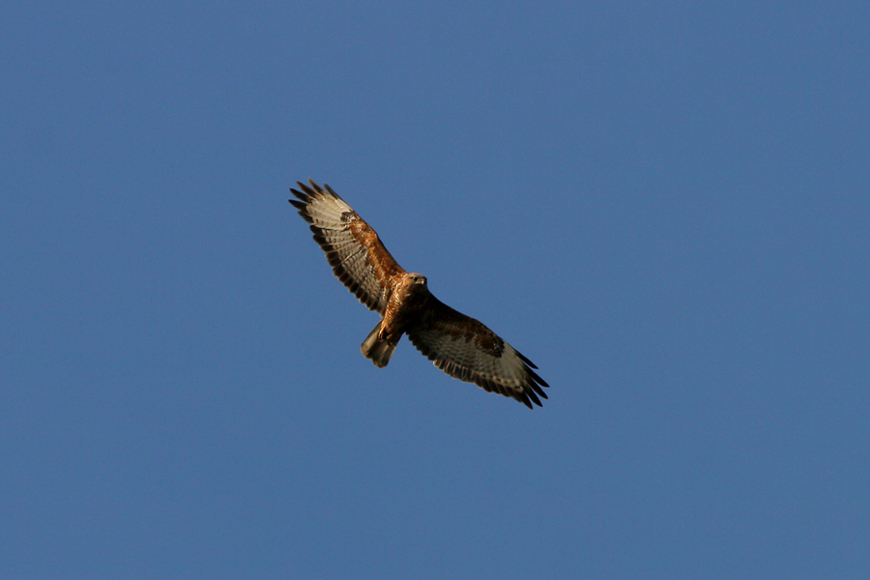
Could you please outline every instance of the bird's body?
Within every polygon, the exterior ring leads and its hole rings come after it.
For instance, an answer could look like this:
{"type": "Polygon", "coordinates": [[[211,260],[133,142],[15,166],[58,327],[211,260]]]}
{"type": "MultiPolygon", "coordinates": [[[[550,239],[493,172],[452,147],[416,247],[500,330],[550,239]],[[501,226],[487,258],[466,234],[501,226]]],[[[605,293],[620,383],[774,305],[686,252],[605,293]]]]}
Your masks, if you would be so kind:
{"type": "Polygon", "coordinates": [[[419,313],[425,306],[426,299],[430,296],[426,287],[426,278],[419,274],[413,273],[403,273],[390,296],[382,319],[362,344],[361,348],[363,355],[372,360],[376,366],[382,368],[387,365],[392,354],[401,337],[409,328],[413,328],[419,321],[419,313]]]}
{"type": "Polygon", "coordinates": [[[475,383],[488,391],[511,397],[532,408],[532,402],[540,406],[540,398],[547,398],[541,387],[549,386],[532,369],[538,368],[479,321],[462,314],[439,301],[429,290],[426,277],[420,274],[406,272],[390,255],[374,230],[325,183],[323,188],[309,179],[310,186],[298,182],[300,190],[290,189],[299,200],[289,200],[309,224],[315,239],[324,251],[335,274],[365,305],[383,317],[361,345],[362,353],[380,368],[387,365],[401,337],[406,333],[412,343],[439,368],[448,374],[463,381],[475,383]]]}

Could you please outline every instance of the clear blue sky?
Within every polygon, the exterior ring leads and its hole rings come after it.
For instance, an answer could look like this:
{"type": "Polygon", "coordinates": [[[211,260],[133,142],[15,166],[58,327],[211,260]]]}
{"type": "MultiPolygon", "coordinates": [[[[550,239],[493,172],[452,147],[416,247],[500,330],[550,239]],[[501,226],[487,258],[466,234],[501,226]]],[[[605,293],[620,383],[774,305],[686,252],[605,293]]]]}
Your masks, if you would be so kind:
{"type": "Polygon", "coordinates": [[[868,2],[606,2],[485,2],[11,3],[0,9],[0,264],[0,577],[11,579],[547,578],[862,579],[870,577],[870,8],[868,2]],[[427,275],[434,295],[492,328],[539,365],[551,399],[535,410],[446,377],[404,340],[386,370],[362,358],[358,346],[377,320],[334,277],[304,223],[287,202],[291,184],[309,178],[330,183],[375,228],[402,266],[427,275]]]}

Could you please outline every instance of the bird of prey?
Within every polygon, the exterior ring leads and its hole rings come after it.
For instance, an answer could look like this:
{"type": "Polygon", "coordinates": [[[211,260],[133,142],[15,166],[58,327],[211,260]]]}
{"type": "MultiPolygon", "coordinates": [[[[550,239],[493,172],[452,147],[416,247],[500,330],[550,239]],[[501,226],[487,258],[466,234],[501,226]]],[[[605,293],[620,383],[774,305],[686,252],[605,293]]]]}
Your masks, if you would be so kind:
{"type": "Polygon", "coordinates": [[[482,323],[457,311],[438,300],[428,289],[426,277],[420,274],[406,272],[393,258],[372,228],[340,197],[326,184],[322,187],[309,179],[309,185],[297,182],[299,189],[290,189],[296,198],[289,201],[310,225],[314,240],[320,245],[339,280],[366,306],[380,314],[382,318],[361,345],[362,354],[380,368],[387,365],[402,335],[406,333],[415,347],[445,373],[462,381],[474,383],[488,391],[511,397],[531,408],[533,403],[541,405],[540,398],[548,398],[542,388],[550,386],[535,373],[535,365],[482,323]]]}

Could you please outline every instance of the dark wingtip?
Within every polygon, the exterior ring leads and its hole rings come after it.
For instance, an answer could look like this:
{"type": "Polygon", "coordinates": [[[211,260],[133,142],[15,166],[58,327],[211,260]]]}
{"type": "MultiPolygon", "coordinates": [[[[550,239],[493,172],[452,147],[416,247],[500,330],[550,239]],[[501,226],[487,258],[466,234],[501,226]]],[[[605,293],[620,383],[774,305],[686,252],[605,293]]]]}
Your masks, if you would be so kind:
{"type": "Polygon", "coordinates": [[[336,198],[341,199],[339,195],[326,183],[325,184],[325,181],[323,185],[325,190],[329,192],[330,194],[336,198]]]}
{"type": "Polygon", "coordinates": [[[313,186],[313,189],[307,185],[301,182],[297,182],[297,184],[302,191],[309,197],[314,196],[319,189],[319,187],[312,181],[314,180],[309,180],[313,186]]]}
{"type": "Polygon", "coordinates": [[[521,353],[520,352],[515,350],[515,352],[523,362],[530,366],[531,368],[536,369],[538,368],[535,364],[521,353]]]}
{"type": "MultiPolygon", "coordinates": [[[[293,188],[290,188],[290,192],[297,198],[306,204],[310,202],[311,197],[307,194],[293,188]]],[[[288,200],[292,203],[293,203],[293,200],[288,200]]]]}

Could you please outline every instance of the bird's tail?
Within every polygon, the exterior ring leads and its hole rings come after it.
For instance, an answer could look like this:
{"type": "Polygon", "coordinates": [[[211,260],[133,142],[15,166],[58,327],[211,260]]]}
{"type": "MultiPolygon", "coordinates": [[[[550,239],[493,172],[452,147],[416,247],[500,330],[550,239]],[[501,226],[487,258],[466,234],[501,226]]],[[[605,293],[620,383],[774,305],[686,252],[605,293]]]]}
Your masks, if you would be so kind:
{"type": "Polygon", "coordinates": [[[398,341],[393,342],[384,337],[379,337],[383,320],[377,324],[373,330],[362,343],[361,348],[362,354],[367,358],[371,359],[376,366],[380,368],[386,367],[397,345],[398,341]]]}

